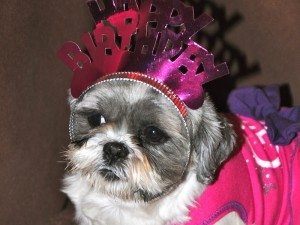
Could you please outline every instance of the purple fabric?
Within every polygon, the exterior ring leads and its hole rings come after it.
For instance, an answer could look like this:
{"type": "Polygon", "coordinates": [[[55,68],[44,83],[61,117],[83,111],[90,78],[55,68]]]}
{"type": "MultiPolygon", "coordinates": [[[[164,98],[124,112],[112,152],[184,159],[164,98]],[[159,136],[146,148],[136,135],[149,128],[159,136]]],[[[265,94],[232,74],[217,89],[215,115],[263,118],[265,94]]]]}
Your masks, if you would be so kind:
{"type": "Polygon", "coordinates": [[[253,118],[257,120],[265,120],[266,124],[268,128],[267,131],[269,138],[273,144],[280,145],[288,145],[300,130],[300,106],[296,106],[291,108],[280,109],[280,102],[279,85],[273,85],[261,89],[254,87],[240,88],[235,90],[230,93],[228,100],[228,106],[231,112],[234,113],[253,118]]]}

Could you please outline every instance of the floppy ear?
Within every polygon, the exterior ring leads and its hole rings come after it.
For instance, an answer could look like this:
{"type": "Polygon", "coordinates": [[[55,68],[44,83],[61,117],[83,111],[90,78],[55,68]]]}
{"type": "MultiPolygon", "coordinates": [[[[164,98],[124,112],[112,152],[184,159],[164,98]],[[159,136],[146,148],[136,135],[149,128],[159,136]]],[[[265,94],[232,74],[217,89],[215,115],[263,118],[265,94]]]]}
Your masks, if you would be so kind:
{"type": "Polygon", "coordinates": [[[193,159],[197,175],[198,181],[204,184],[208,184],[213,182],[216,176],[216,172],[232,151],[235,144],[235,134],[231,126],[224,117],[218,114],[215,110],[212,103],[207,99],[201,108],[197,110],[190,111],[190,114],[192,126],[192,137],[193,159]]]}

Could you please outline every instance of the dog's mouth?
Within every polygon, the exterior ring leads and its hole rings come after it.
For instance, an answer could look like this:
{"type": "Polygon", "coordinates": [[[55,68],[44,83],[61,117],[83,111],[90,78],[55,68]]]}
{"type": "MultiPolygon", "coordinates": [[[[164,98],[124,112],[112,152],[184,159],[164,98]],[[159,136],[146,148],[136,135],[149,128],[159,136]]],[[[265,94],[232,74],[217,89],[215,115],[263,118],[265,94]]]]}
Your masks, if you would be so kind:
{"type": "Polygon", "coordinates": [[[120,180],[120,179],[112,170],[106,169],[102,169],[101,168],[100,173],[106,181],[111,181],[109,182],[116,181],[120,180]]]}

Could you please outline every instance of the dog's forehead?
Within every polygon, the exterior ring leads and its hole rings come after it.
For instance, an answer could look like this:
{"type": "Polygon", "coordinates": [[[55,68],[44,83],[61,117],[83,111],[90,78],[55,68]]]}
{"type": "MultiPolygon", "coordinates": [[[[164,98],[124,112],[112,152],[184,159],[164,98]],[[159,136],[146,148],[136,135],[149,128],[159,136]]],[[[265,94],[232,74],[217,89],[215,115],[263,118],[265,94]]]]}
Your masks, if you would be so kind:
{"type": "Polygon", "coordinates": [[[170,100],[165,96],[145,83],[128,81],[126,80],[108,80],[110,81],[102,82],[89,89],[78,101],[76,108],[76,110],[88,109],[92,109],[109,112],[111,116],[118,113],[124,113],[128,114],[133,111],[137,117],[139,113],[145,115],[150,113],[154,114],[157,113],[164,114],[165,111],[170,113],[171,110],[176,110],[176,108],[170,100]]]}

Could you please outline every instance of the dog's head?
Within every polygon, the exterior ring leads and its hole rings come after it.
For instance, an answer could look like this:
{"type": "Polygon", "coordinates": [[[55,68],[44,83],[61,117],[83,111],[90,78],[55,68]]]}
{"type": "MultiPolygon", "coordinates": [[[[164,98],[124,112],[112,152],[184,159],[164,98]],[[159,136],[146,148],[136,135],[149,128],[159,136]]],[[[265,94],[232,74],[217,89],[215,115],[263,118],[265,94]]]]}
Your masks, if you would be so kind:
{"type": "Polygon", "coordinates": [[[103,193],[127,200],[144,201],[149,201],[169,192],[184,180],[188,172],[196,172],[199,182],[206,184],[214,180],[216,171],[232,150],[234,143],[234,136],[231,128],[225,120],[217,114],[209,100],[205,100],[203,106],[197,110],[187,110],[187,116],[183,117],[172,101],[156,89],[142,82],[135,82],[124,80],[107,80],[90,88],[78,99],[70,98],[71,114],[70,129],[72,141],[67,152],[67,157],[73,171],[78,172],[87,177],[94,188],[103,193]]]}

